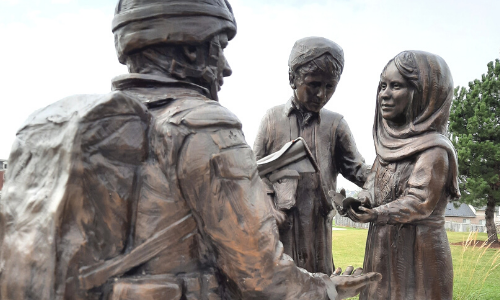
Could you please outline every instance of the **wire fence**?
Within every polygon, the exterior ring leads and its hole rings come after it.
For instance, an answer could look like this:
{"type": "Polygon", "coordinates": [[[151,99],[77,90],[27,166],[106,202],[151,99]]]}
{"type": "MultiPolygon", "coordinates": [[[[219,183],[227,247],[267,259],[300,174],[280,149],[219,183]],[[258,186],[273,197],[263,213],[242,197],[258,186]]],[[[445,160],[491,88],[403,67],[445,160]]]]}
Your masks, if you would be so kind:
{"type": "Polygon", "coordinates": [[[369,223],[357,223],[346,217],[343,217],[338,214],[334,216],[334,222],[336,226],[350,227],[355,228],[361,228],[368,229],[369,227],[369,223]]]}
{"type": "MultiPolygon", "coordinates": [[[[486,225],[480,225],[465,223],[461,223],[446,221],[445,224],[445,228],[447,231],[458,232],[482,232],[486,233],[486,225]]],[[[334,225],[339,226],[357,228],[363,228],[367,229],[369,227],[369,223],[357,223],[346,217],[343,217],[337,214],[334,219],[334,225]]]]}

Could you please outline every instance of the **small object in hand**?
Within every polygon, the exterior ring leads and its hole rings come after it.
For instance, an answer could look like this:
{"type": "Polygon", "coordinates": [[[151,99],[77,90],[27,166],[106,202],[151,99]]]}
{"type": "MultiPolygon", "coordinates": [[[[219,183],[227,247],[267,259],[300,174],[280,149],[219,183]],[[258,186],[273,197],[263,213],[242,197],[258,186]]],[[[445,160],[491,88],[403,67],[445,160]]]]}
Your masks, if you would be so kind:
{"type": "Polygon", "coordinates": [[[346,197],[346,194],[345,189],[341,189],[341,191],[337,193],[333,193],[335,192],[331,191],[332,194],[328,194],[331,196],[337,210],[339,214],[345,216],[347,212],[343,207],[343,201],[346,197]]]}
{"type": "Polygon", "coordinates": [[[359,209],[361,205],[362,206],[369,208],[371,208],[372,207],[368,204],[370,203],[363,202],[359,199],[348,197],[343,200],[343,208],[346,212],[349,208],[352,208],[356,213],[361,214],[365,213],[365,212],[359,209]]]}

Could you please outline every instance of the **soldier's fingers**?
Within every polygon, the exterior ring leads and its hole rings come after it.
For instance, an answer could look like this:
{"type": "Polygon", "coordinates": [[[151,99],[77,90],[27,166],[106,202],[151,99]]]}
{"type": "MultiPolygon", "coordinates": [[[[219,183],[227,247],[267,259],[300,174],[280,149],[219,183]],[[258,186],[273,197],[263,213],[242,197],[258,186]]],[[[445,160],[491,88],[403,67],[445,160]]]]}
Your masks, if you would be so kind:
{"type": "Polygon", "coordinates": [[[345,277],[344,285],[343,283],[342,288],[343,289],[357,289],[362,287],[370,283],[375,281],[379,281],[382,279],[382,275],[380,273],[370,272],[371,273],[363,274],[364,275],[345,277]]]}
{"type": "Polygon", "coordinates": [[[355,269],[352,275],[355,276],[361,275],[363,271],[363,268],[358,268],[356,269],[355,269]]]}
{"type": "Polygon", "coordinates": [[[344,275],[351,275],[354,269],[353,266],[347,266],[343,274],[344,275]]]}
{"type": "Polygon", "coordinates": [[[338,267],[335,271],[333,275],[341,275],[342,271],[342,268],[338,267]]]}
{"type": "Polygon", "coordinates": [[[402,214],[406,215],[410,215],[411,213],[411,211],[407,208],[403,208],[401,209],[400,209],[399,213],[402,214]]]}
{"type": "Polygon", "coordinates": [[[367,285],[375,281],[381,280],[382,276],[380,273],[371,272],[363,275],[355,276],[349,276],[333,277],[332,280],[336,281],[336,287],[338,295],[338,299],[343,299],[357,295],[360,291],[363,288],[367,285]]]}

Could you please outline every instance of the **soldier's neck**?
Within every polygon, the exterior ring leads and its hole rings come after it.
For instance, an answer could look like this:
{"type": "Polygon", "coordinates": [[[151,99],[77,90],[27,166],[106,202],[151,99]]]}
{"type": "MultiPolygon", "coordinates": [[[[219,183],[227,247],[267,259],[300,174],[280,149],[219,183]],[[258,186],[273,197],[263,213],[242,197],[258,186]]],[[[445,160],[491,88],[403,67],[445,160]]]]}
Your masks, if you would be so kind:
{"type": "Polygon", "coordinates": [[[112,91],[123,91],[127,93],[132,94],[146,104],[151,104],[161,102],[170,99],[174,99],[183,96],[200,97],[208,100],[211,98],[209,90],[203,87],[190,82],[175,79],[163,76],[147,74],[131,73],[115,77],[112,81],[112,91]]]}

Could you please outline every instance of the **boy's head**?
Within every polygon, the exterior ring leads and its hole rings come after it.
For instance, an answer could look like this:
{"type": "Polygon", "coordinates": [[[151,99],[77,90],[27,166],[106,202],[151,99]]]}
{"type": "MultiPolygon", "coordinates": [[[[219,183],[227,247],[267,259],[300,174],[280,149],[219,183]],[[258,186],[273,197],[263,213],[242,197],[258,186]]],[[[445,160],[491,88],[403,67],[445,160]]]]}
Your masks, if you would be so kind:
{"type": "Polygon", "coordinates": [[[289,60],[289,75],[290,85],[294,91],[294,100],[300,109],[304,109],[314,112],[319,112],[323,106],[327,103],[335,91],[337,85],[343,70],[344,61],[342,48],[334,42],[324,38],[318,37],[307,37],[296,42],[292,50],[289,60]]]}

